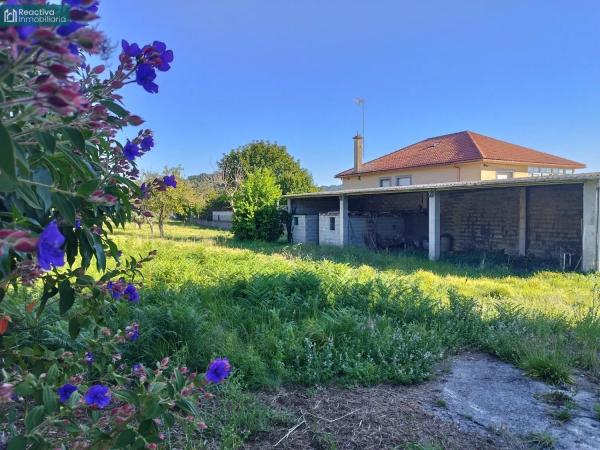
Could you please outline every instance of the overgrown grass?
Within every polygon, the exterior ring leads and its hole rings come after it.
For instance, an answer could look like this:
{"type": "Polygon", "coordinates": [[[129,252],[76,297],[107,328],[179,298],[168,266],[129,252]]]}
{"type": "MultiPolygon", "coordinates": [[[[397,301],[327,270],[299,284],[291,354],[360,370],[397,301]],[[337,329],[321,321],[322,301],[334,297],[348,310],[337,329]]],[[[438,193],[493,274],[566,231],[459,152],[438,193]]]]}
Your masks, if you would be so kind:
{"type": "Polygon", "coordinates": [[[212,356],[227,355],[235,366],[238,379],[252,388],[276,388],[283,383],[311,385],[333,383],[348,385],[384,382],[413,383],[429,378],[435,364],[446,355],[467,348],[483,349],[524,368],[529,374],[555,383],[568,382],[574,366],[598,374],[600,329],[593,298],[594,276],[574,273],[544,272],[515,276],[502,267],[485,270],[431,261],[415,256],[400,256],[360,250],[234,241],[227,232],[170,225],[164,239],[151,239],[148,232],[130,228],[116,233],[127,254],[138,255],[157,248],[159,256],[143,269],[142,303],[136,308],[122,303],[114,320],[122,322],[135,318],[144,325],[142,336],[131,357],[151,361],[173,352],[188,366],[201,369],[212,356]]]}

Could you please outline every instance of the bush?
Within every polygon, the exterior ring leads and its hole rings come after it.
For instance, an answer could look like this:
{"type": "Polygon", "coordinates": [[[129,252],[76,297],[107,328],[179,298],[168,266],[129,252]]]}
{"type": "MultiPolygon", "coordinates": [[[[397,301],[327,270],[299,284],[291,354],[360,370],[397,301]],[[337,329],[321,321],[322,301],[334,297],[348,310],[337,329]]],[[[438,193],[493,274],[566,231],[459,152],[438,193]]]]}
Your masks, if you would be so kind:
{"type": "Polygon", "coordinates": [[[232,204],[234,210],[232,230],[236,238],[245,240],[256,239],[271,241],[278,239],[283,232],[283,227],[277,207],[281,195],[281,191],[277,184],[276,179],[269,169],[259,169],[248,176],[234,195],[232,204]]]}

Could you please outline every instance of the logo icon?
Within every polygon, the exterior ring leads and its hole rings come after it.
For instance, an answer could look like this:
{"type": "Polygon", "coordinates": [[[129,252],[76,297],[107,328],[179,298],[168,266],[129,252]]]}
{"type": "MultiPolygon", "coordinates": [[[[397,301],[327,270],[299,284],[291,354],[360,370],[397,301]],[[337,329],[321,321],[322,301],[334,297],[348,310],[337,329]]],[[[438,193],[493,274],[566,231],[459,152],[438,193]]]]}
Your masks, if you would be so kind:
{"type": "Polygon", "coordinates": [[[16,23],[18,19],[17,9],[5,9],[4,12],[4,22],[9,23],[16,23]]]}

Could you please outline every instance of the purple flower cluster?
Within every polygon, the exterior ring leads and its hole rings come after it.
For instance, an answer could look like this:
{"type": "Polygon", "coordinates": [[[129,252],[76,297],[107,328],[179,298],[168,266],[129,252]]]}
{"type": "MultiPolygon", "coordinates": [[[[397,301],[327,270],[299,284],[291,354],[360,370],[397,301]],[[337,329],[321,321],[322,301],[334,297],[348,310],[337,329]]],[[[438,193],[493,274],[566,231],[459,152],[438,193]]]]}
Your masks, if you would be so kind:
{"type": "Polygon", "coordinates": [[[65,242],[65,238],[61,233],[58,228],[56,221],[52,220],[43,230],[39,237],[37,245],[37,257],[39,266],[45,270],[50,270],[51,266],[58,267],[62,267],[65,262],[65,252],[62,247],[65,242]]]}
{"type": "Polygon", "coordinates": [[[95,358],[93,352],[89,351],[87,353],[86,351],[84,358],[84,362],[89,365],[91,365],[95,362],[95,358]]]}
{"type": "Polygon", "coordinates": [[[133,141],[127,140],[127,142],[123,148],[123,154],[126,159],[131,162],[136,158],[141,156],[145,153],[151,150],[154,146],[154,140],[150,130],[142,130],[138,135],[133,141]]]}
{"type": "Polygon", "coordinates": [[[166,48],[166,44],[160,41],[154,41],[151,45],[147,45],[142,48],[137,44],[122,40],[121,44],[122,48],[122,52],[120,58],[121,63],[127,66],[133,65],[132,59],[135,59],[137,66],[135,67],[136,79],[136,83],[143,87],[148,93],[157,93],[159,88],[155,81],[157,75],[156,70],[165,72],[169,70],[174,57],[173,51],[166,48]]]}
{"type": "Polygon", "coordinates": [[[113,299],[117,300],[118,299],[123,298],[131,302],[136,303],[138,302],[140,298],[139,293],[134,285],[130,283],[125,283],[122,279],[116,282],[110,281],[106,284],[106,288],[111,295],[113,299]]]}
{"type": "Polygon", "coordinates": [[[210,363],[205,375],[206,380],[212,383],[217,384],[221,382],[230,375],[232,369],[230,364],[227,358],[217,358],[210,363]]]}
{"type": "Polygon", "coordinates": [[[176,188],[177,184],[175,177],[175,175],[168,175],[170,176],[165,176],[163,177],[163,181],[165,185],[171,187],[176,188]]]}

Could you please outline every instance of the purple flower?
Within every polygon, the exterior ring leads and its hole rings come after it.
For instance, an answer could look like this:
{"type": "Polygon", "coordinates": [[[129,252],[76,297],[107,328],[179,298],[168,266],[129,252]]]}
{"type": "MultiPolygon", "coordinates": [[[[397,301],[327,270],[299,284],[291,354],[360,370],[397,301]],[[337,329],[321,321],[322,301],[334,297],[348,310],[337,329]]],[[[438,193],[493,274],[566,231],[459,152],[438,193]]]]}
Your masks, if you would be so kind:
{"type": "Polygon", "coordinates": [[[126,327],[125,331],[125,335],[128,340],[132,342],[136,342],[139,337],[139,324],[134,322],[134,323],[129,326],[126,327]]]}
{"type": "Polygon", "coordinates": [[[163,179],[164,184],[171,187],[176,188],[177,184],[175,177],[175,175],[171,175],[169,176],[164,176],[163,179]]]}
{"type": "Polygon", "coordinates": [[[60,232],[55,220],[53,220],[46,226],[40,235],[37,246],[37,253],[38,263],[43,270],[50,270],[51,266],[59,267],[63,266],[65,262],[64,259],[65,253],[63,249],[61,248],[65,241],[65,237],[60,232]]]}
{"type": "Polygon", "coordinates": [[[66,3],[70,6],[76,8],[86,10],[86,11],[97,12],[98,8],[98,3],[100,2],[96,1],[91,2],[88,0],[64,0],[64,3],[66,3]]]}
{"type": "Polygon", "coordinates": [[[77,56],[79,55],[79,48],[76,44],[72,43],[68,43],[68,48],[71,54],[77,56]]]}
{"type": "Polygon", "coordinates": [[[134,285],[130,284],[128,284],[124,290],[124,294],[130,302],[136,303],[139,301],[140,297],[138,292],[134,285]]]}
{"type": "Polygon", "coordinates": [[[205,377],[207,381],[217,384],[221,382],[230,375],[231,371],[231,366],[227,358],[217,358],[211,362],[205,374],[205,377]]]}
{"type": "Polygon", "coordinates": [[[81,229],[81,219],[77,218],[75,221],[75,227],[77,230],[81,229]]]}
{"type": "Polygon", "coordinates": [[[141,141],[140,145],[143,150],[147,151],[151,149],[154,145],[153,137],[151,136],[145,136],[141,141]]]}
{"type": "Polygon", "coordinates": [[[20,39],[25,40],[27,40],[31,34],[35,31],[36,31],[37,27],[33,26],[20,26],[16,28],[20,39]]]}
{"type": "Polygon", "coordinates": [[[123,153],[126,159],[130,161],[133,161],[136,157],[141,156],[141,153],[139,147],[134,143],[132,143],[128,140],[123,149],[123,153]]]}
{"type": "Polygon", "coordinates": [[[88,365],[92,365],[94,363],[95,359],[95,358],[92,352],[87,352],[85,353],[84,362],[87,363],[88,365]]]}
{"type": "Polygon", "coordinates": [[[137,84],[141,85],[147,92],[152,93],[158,93],[158,85],[153,81],[156,77],[156,73],[154,69],[151,65],[147,63],[143,63],[138,66],[136,70],[136,80],[137,84]]]}
{"type": "Polygon", "coordinates": [[[57,394],[59,395],[59,399],[61,403],[64,403],[68,401],[71,396],[73,392],[77,391],[78,389],[77,387],[71,384],[67,383],[57,389],[57,394]]]}
{"type": "Polygon", "coordinates": [[[119,299],[123,294],[123,287],[122,283],[118,282],[109,281],[106,287],[110,292],[113,299],[119,299]]]}
{"type": "Polygon", "coordinates": [[[154,60],[154,64],[156,68],[160,71],[168,71],[170,68],[170,64],[174,58],[172,50],[166,50],[166,44],[160,41],[154,41],[152,47],[157,54],[154,60]]]}
{"type": "Polygon", "coordinates": [[[90,387],[85,394],[84,397],[86,403],[91,406],[95,406],[101,409],[105,407],[110,403],[111,399],[111,395],[110,391],[108,387],[100,384],[98,384],[90,387]]]}
{"type": "Polygon", "coordinates": [[[135,43],[129,44],[128,41],[127,41],[123,39],[121,43],[122,49],[125,54],[126,55],[130,57],[136,57],[140,55],[141,54],[141,50],[139,46],[135,43]]]}
{"type": "Polygon", "coordinates": [[[59,26],[56,31],[59,35],[63,36],[67,36],[71,34],[81,28],[85,27],[87,25],[82,23],[76,22],[71,22],[64,25],[59,26]]]}
{"type": "Polygon", "coordinates": [[[132,366],[132,371],[135,375],[139,377],[147,375],[146,374],[145,369],[142,363],[137,363],[132,366]]]}
{"type": "Polygon", "coordinates": [[[150,186],[146,183],[145,182],[140,186],[141,196],[142,198],[146,198],[149,196],[150,190],[150,186]]]}

